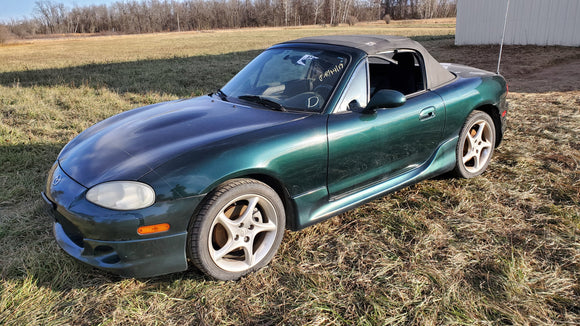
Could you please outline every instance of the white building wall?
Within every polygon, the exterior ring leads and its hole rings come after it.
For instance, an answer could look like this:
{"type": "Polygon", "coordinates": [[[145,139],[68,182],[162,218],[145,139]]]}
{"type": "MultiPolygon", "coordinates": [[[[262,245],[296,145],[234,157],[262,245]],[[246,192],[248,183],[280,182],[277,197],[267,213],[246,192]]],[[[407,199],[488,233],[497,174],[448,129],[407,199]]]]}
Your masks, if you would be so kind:
{"type": "MultiPolygon", "coordinates": [[[[526,44],[580,46],[580,0],[510,0],[505,37],[505,44],[515,44],[522,45],[526,44]]],[[[507,0],[458,0],[457,7],[457,19],[455,44],[459,45],[472,44],[499,44],[501,40],[507,4],[507,0]]]]}

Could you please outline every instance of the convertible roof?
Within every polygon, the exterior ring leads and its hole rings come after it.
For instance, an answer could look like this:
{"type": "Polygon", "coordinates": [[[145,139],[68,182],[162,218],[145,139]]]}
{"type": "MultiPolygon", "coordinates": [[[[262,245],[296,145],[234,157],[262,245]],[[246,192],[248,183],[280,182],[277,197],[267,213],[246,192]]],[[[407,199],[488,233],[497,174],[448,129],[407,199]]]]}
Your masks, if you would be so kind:
{"type": "Polygon", "coordinates": [[[414,50],[420,53],[424,61],[427,80],[427,88],[433,89],[454,79],[456,77],[444,68],[439,62],[432,57],[422,45],[415,41],[405,37],[400,36],[382,35],[328,35],[324,36],[318,36],[301,38],[296,40],[285,42],[286,43],[313,43],[334,45],[354,48],[362,51],[370,55],[376,55],[380,56],[382,53],[399,49],[407,49],[414,50]]]}

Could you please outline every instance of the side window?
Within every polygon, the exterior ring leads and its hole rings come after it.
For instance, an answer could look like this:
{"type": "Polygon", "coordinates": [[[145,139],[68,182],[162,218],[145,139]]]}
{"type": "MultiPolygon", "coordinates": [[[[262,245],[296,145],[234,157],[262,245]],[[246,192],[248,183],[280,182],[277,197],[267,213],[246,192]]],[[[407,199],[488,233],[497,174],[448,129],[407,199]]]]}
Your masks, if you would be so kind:
{"type": "Polygon", "coordinates": [[[369,72],[370,78],[371,96],[381,89],[389,89],[396,90],[406,95],[408,95],[425,89],[422,61],[419,58],[418,54],[412,51],[407,50],[403,51],[385,53],[380,57],[372,57],[369,61],[369,72]]]}
{"type": "Polygon", "coordinates": [[[365,60],[358,65],[350,81],[339,105],[335,112],[335,113],[339,113],[356,110],[358,108],[365,108],[368,102],[368,84],[367,61],[365,60]]]}

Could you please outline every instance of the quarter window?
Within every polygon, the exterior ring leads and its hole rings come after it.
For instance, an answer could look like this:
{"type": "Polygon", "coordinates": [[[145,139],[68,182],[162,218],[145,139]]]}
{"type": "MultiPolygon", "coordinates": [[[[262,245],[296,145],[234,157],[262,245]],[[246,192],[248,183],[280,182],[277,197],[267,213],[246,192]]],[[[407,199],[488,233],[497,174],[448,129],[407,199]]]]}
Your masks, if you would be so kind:
{"type": "Polygon", "coordinates": [[[336,113],[351,111],[355,111],[358,109],[366,107],[368,100],[368,76],[367,61],[365,60],[358,65],[349,83],[339,106],[335,112],[336,113]]]}

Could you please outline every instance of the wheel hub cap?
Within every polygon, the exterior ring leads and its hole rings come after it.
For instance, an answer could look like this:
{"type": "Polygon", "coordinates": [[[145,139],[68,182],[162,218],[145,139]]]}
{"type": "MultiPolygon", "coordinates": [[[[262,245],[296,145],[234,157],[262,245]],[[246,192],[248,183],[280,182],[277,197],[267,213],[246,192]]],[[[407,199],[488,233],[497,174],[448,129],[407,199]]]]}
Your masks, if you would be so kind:
{"type": "Polygon", "coordinates": [[[210,255],[214,262],[222,269],[233,272],[246,270],[257,264],[266,256],[273,244],[277,233],[277,220],[274,206],[265,198],[258,195],[244,195],[233,200],[225,206],[215,218],[211,228],[209,240],[210,255]]]}

